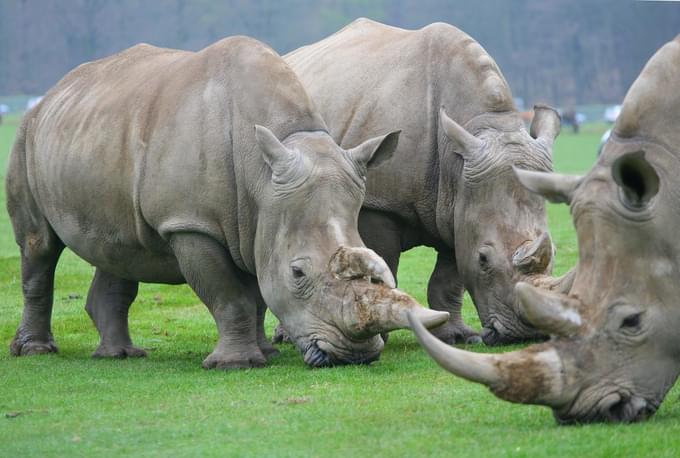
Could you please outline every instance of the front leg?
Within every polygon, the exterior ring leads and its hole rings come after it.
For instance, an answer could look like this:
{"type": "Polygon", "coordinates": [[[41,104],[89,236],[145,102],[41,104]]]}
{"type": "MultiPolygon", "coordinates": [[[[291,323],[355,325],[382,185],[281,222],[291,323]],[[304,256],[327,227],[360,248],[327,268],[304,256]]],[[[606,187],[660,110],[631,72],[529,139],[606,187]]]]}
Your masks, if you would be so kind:
{"type": "Polygon", "coordinates": [[[211,237],[197,233],[178,233],[171,236],[170,243],[186,281],[208,308],[216,321],[219,335],[219,340],[214,350],[203,362],[203,367],[207,369],[213,368],[226,369],[263,367],[267,361],[259,347],[257,331],[258,319],[257,305],[248,287],[248,274],[238,269],[227,250],[224,246],[211,237]]]}
{"type": "Polygon", "coordinates": [[[451,255],[439,251],[436,263],[428,284],[428,302],[431,309],[450,312],[450,318],[446,323],[432,330],[433,334],[446,343],[480,343],[481,339],[478,333],[464,323],[461,312],[463,299],[464,288],[457,269],[455,258],[451,255]]]}

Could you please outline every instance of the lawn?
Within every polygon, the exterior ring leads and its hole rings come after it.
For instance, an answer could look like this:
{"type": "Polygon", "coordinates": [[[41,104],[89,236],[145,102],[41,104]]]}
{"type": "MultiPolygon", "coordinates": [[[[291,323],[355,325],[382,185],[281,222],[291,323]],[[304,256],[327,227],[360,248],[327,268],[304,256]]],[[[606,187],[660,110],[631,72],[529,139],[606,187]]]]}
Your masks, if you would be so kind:
{"type": "MultiPolygon", "coordinates": [[[[66,251],[57,273],[53,327],[60,354],[14,359],[6,349],[20,319],[22,306],[19,259],[4,206],[4,189],[2,185],[0,221],[0,456],[94,456],[98,455],[241,456],[401,456],[422,455],[471,456],[677,456],[680,439],[680,409],[675,388],[654,418],[643,424],[558,427],[547,408],[509,404],[495,398],[483,387],[451,376],[429,359],[406,330],[394,333],[380,361],[369,366],[310,370],[292,346],[281,346],[282,355],[264,369],[232,372],[204,371],[200,363],[216,343],[216,328],[208,312],[187,286],[142,285],[130,317],[132,335],[138,345],[150,349],[148,359],[105,361],[89,358],[99,339],[83,307],[93,268],[66,251]]],[[[555,147],[556,170],[582,173],[593,163],[598,139],[606,126],[586,126],[580,135],[563,132],[555,147]]],[[[399,276],[400,286],[424,303],[426,284],[435,258],[429,249],[413,249],[404,255],[399,276]]],[[[576,243],[567,206],[549,207],[552,235],[558,247],[557,273],[564,273],[577,259],[576,243]]],[[[19,120],[10,117],[0,128],[0,173],[4,180],[7,155],[19,120]]],[[[474,309],[467,298],[464,310],[467,322],[480,328],[474,309]]],[[[269,317],[268,330],[270,334],[276,320],[269,317]]],[[[479,346],[476,351],[492,351],[479,346]]]]}

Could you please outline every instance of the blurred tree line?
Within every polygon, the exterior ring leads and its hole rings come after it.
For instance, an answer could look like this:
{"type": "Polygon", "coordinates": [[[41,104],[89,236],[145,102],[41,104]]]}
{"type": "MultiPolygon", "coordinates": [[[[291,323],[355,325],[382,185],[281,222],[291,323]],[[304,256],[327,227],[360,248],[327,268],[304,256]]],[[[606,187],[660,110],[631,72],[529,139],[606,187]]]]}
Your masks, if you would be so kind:
{"type": "Polygon", "coordinates": [[[243,34],[255,37],[269,44],[282,54],[331,34],[356,18],[363,16],[404,28],[418,28],[432,22],[441,21],[456,25],[481,43],[498,63],[517,97],[521,97],[529,103],[543,101],[562,106],[589,103],[611,103],[619,101],[644,64],[657,48],[680,32],[680,3],[624,0],[482,0],[475,1],[429,0],[223,0],[0,0],[0,94],[40,94],[54,84],[70,69],[83,62],[109,55],[139,42],[167,47],[197,50],[225,36],[243,34]]]}

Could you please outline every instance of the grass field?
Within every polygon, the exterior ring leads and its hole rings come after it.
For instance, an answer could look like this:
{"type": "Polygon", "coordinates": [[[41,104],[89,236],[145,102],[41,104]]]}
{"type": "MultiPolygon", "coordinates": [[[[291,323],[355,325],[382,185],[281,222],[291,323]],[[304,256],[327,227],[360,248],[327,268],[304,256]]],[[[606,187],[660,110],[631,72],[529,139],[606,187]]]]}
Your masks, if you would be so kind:
{"type": "MultiPolygon", "coordinates": [[[[183,456],[401,456],[426,455],[463,456],[677,456],[680,451],[680,408],[677,388],[672,390],[656,416],[645,424],[557,427],[547,408],[513,405],[496,399],[484,387],[462,381],[441,370],[427,357],[407,330],[394,333],[380,361],[367,367],[344,367],[316,370],[307,369],[293,346],[282,346],[282,355],[265,369],[233,372],[204,371],[200,363],[217,341],[213,319],[187,286],[143,285],[129,318],[134,342],[150,350],[148,359],[105,361],[90,359],[99,337],[83,308],[93,268],[66,251],[57,273],[53,327],[60,354],[25,358],[10,358],[7,348],[20,319],[22,307],[19,258],[4,205],[4,184],[0,191],[0,423],[0,456],[94,456],[98,455],[183,456]]],[[[605,126],[586,126],[579,136],[564,132],[555,146],[556,170],[583,173],[594,162],[597,143],[605,126]]],[[[435,259],[430,249],[414,249],[404,255],[399,276],[400,285],[425,304],[425,287],[435,259]]],[[[552,235],[558,247],[557,273],[564,273],[577,259],[576,243],[567,206],[549,207],[552,235]]],[[[0,175],[5,173],[7,155],[19,120],[10,117],[0,128],[0,175]]],[[[479,329],[479,322],[468,298],[464,308],[467,321],[479,329]]],[[[269,334],[275,321],[269,317],[269,334]]],[[[476,351],[492,351],[480,346],[476,351]]]]}

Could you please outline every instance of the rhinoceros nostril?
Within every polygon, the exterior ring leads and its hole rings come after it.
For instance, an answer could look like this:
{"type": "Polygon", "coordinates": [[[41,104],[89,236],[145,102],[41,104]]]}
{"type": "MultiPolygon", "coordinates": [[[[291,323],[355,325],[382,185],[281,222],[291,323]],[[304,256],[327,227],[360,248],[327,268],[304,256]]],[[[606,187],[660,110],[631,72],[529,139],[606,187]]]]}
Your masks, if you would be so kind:
{"type": "Polygon", "coordinates": [[[304,362],[310,366],[315,367],[323,367],[330,366],[331,362],[330,358],[327,353],[319,348],[316,342],[311,342],[307,347],[304,352],[304,362]]]}
{"type": "Polygon", "coordinates": [[[612,401],[605,411],[605,416],[608,421],[625,422],[635,422],[646,418],[653,414],[655,410],[653,406],[648,403],[645,399],[637,396],[624,396],[616,395],[611,397],[619,399],[612,401]]]}

